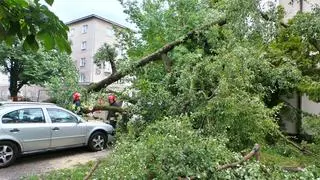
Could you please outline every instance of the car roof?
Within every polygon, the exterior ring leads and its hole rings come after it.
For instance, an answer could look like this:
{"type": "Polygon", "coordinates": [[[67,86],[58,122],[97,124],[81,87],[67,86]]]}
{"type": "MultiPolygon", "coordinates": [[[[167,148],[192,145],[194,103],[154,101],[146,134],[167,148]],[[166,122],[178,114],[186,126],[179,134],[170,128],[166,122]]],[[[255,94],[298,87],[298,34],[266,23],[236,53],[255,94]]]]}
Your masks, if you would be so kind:
{"type": "Polygon", "coordinates": [[[55,104],[51,103],[33,102],[22,102],[22,101],[20,102],[16,101],[18,102],[2,101],[4,102],[0,102],[0,108],[1,110],[6,109],[16,109],[17,107],[20,108],[28,108],[37,107],[35,108],[42,107],[59,107],[55,104]]]}
{"type": "Polygon", "coordinates": [[[33,102],[24,102],[20,101],[15,102],[7,101],[0,101],[0,114],[4,112],[5,112],[22,108],[40,108],[44,107],[55,108],[60,108],[58,109],[62,108],[60,107],[55,104],[51,103],[33,102]]]}
{"type": "Polygon", "coordinates": [[[56,106],[56,105],[52,103],[36,102],[19,101],[0,101],[0,106],[21,106],[36,105],[51,105],[56,106]]]}

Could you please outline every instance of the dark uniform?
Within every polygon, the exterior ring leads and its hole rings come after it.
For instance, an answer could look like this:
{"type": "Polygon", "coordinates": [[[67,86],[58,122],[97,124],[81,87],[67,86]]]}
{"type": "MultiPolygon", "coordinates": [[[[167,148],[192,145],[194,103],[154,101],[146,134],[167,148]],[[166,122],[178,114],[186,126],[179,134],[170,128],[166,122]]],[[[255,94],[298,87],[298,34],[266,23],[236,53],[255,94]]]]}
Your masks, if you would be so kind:
{"type": "MultiPolygon", "coordinates": [[[[115,111],[109,110],[108,112],[107,119],[114,128],[116,128],[117,120],[117,116],[115,111]]],[[[120,107],[122,106],[122,102],[118,103],[120,102],[116,102],[115,98],[116,100],[115,96],[109,96],[108,99],[111,107],[112,106],[116,107],[120,107]]]]}

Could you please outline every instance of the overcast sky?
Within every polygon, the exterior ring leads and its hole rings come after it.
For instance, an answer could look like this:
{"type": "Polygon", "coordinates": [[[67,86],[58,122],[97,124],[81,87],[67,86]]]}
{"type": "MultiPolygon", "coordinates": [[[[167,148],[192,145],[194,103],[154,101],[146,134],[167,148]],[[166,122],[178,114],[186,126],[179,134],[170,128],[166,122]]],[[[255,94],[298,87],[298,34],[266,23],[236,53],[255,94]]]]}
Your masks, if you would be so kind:
{"type": "Polygon", "coordinates": [[[128,17],[123,13],[123,9],[121,5],[118,1],[119,0],[54,0],[53,6],[48,8],[55,13],[63,22],[66,22],[79,18],[92,14],[95,14],[110,20],[126,26],[131,26],[124,20],[128,17]]]}

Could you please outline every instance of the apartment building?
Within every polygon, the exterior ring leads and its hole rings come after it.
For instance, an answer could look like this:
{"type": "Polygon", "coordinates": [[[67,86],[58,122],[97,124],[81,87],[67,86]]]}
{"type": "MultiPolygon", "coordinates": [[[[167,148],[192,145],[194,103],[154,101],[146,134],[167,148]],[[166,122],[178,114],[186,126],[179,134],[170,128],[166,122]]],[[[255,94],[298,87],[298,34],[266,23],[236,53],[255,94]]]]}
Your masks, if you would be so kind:
{"type": "Polygon", "coordinates": [[[303,12],[307,12],[312,10],[316,5],[320,5],[320,0],[274,0],[277,4],[283,6],[285,9],[285,21],[286,21],[291,18],[295,16],[296,13],[300,11],[303,12]]]}
{"type": "MultiPolygon", "coordinates": [[[[87,85],[91,83],[100,81],[105,78],[109,76],[112,72],[111,67],[109,63],[102,65],[96,65],[93,58],[95,54],[98,50],[104,43],[108,43],[110,45],[114,45],[116,42],[116,38],[114,32],[114,27],[121,28],[127,28],[117,23],[96,15],[92,14],[66,23],[69,28],[69,40],[71,44],[72,51],[71,55],[74,61],[79,72],[79,83],[82,85],[87,85]]],[[[116,89],[126,85],[121,81],[110,86],[116,89]]],[[[121,49],[117,48],[118,55],[118,59],[121,55],[121,49]]]]}
{"type": "MultiPolygon", "coordinates": [[[[284,21],[286,22],[293,17],[299,12],[308,12],[312,10],[315,6],[320,5],[320,0],[272,0],[276,5],[280,5],[284,7],[285,11],[285,16],[284,21]]],[[[297,94],[293,94],[295,95],[291,98],[286,99],[292,106],[301,110],[308,113],[316,114],[320,114],[320,103],[317,103],[313,101],[309,100],[308,96],[304,95],[300,96],[297,94]]],[[[300,122],[301,117],[298,117],[293,119],[291,118],[289,119],[284,121],[285,127],[285,131],[290,134],[295,134],[301,130],[299,130],[300,126],[300,122]]],[[[315,52],[318,53],[320,52],[315,52]]]]}

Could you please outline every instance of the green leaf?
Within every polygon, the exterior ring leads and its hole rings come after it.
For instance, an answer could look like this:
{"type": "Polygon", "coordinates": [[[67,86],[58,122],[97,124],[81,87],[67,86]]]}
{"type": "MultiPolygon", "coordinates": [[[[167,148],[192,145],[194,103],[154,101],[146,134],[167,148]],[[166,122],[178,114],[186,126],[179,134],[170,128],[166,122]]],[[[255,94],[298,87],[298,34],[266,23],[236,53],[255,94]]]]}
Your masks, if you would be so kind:
{"type": "Polygon", "coordinates": [[[36,36],[38,40],[40,40],[43,44],[46,50],[48,50],[53,49],[55,45],[55,41],[54,40],[50,34],[51,33],[48,33],[44,31],[40,31],[37,35],[38,36],[36,36]]]}
{"type": "Polygon", "coordinates": [[[71,48],[68,41],[63,37],[61,36],[56,36],[55,40],[56,46],[60,51],[64,51],[63,50],[68,53],[70,54],[71,52],[71,48]]]}
{"type": "Polygon", "coordinates": [[[28,35],[24,41],[23,44],[24,49],[27,50],[31,50],[35,51],[39,49],[39,46],[37,41],[36,40],[35,35],[28,35]]]}
{"type": "Polygon", "coordinates": [[[0,26],[0,40],[4,40],[6,36],[6,32],[5,29],[1,23],[0,26]]]}
{"type": "Polygon", "coordinates": [[[10,35],[14,35],[19,33],[20,31],[20,23],[17,21],[11,21],[10,23],[10,27],[7,33],[10,35]]]}
{"type": "Polygon", "coordinates": [[[51,7],[52,5],[54,1],[55,0],[45,0],[47,4],[48,3],[51,7]]]}

